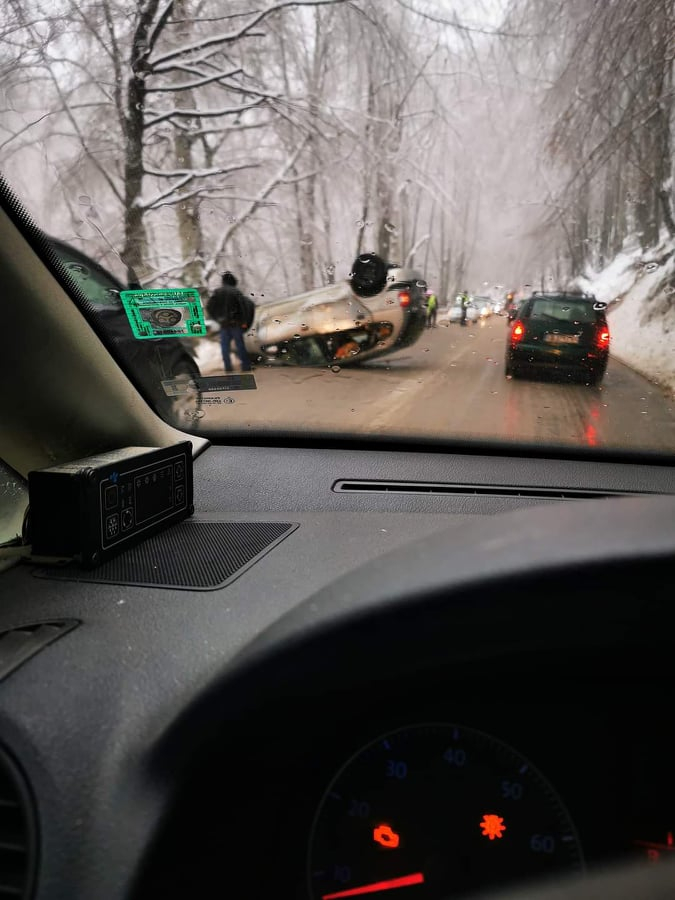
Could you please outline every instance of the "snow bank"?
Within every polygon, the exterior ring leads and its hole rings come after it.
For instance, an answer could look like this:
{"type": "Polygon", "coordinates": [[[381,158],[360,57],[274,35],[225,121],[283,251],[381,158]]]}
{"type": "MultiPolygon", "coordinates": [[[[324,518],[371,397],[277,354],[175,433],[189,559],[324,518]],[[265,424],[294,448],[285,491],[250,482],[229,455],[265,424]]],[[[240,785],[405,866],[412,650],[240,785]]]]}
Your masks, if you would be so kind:
{"type": "Polygon", "coordinates": [[[577,279],[578,286],[595,294],[598,299],[607,302],[612,354],[653,381],[659,383],[675,395],[675,243],[664,241],[657,248],[644,252],[638,247],[628,247],[600,272],[589,272],[587,277],[577,279]]]}
{"type": "Polygon", "coordinates": [[[198,366],[202,375],[219,374],[219,369],[222,374],[223,364],[220,346],[219,337],[202,339],[197,342],[195,357],[198,366]]]}

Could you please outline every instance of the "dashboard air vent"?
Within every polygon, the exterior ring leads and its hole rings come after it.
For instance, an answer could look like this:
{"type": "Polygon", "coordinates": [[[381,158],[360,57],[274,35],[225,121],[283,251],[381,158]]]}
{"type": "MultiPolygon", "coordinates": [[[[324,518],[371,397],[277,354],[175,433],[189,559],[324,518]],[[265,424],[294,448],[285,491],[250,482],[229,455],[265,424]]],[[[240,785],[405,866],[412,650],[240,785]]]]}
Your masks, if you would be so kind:
{"type": "Polygon", "coordinates": [[[31,894],[35,875],[36,845],[33,811],[28,792],[16,766],[4,752],[0,749],[0,900],[27,900],[31,894]]]}
{"type": "Polygon", "coordinates": [[[510,486],[512,485],[491,485],[425,482],[382,481],[374,480],[337,480],[333,486],[333,491],[339,493],[384,493],[476,496],[530,498],[554,500],[595,499],[607,497],[632,495],[630,491],[606,491],[590,489],[510,486]]]}

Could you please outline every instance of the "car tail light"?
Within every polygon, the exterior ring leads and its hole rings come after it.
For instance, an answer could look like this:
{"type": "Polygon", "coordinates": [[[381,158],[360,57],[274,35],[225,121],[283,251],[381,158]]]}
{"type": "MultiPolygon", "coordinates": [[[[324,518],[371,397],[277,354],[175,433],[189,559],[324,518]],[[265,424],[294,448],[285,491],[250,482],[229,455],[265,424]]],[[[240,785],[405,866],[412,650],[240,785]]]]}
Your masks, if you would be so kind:
{"type": "Polygon", "coordinates": [[[604,349],[609,347],[610,338],[610,334],[608,329],[606,326],[602,326],[597,333],[596,339],[596,343],[599,349],[604,349]]]}
{"type": "Polygon", "coordinates": [[[405,308],[409,307],[410,303],[410,293],[407,291],[399,291],[398,296],[399,302],[401,307],[405,308]]]}
{"type": "Polygon", "coordinates": [[[516,344],[524,338],[525,334],[525,327],[522,321],[518,320],[513,323],[511,334],[511,338],[512,344],[516,344]]]}

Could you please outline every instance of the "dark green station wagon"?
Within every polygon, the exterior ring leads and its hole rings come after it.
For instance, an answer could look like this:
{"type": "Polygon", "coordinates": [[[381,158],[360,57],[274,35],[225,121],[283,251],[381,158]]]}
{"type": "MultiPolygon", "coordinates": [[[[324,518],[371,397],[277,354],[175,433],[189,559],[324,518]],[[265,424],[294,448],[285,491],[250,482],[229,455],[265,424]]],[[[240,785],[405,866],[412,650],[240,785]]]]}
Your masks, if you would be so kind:
{"type": "Polygon", "coordinates": [[[609,352],[610,336],[606,316],[606,304],[598,302],[593,295],[567,292],[555,293],[534,292],[521,306],[510,327],[506,351],[505,375],[516,377],[528,371],[547,372],[558,379],[569,380],[579,377],[589,384],[599,384],[605,373],[609,352]]]}

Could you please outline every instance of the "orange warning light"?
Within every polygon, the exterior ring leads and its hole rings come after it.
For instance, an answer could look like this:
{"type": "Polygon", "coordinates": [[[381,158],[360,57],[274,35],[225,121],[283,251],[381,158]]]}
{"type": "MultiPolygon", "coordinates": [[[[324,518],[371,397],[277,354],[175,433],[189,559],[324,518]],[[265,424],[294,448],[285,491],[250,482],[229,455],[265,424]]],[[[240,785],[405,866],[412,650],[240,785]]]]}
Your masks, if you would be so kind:
{"type": "Polygon", "coordinates": [[[489,837],[491,841],[497,838],[502,838],[503,833],[506,829],[503,818],[494,814],[485,814],[480,824],[481,829],[483,836],[489,837]]]}
{"type": "Polygon", "coordinates": [[[398,847],[400,842],[400,837],[389,825],[383,824],[376,827],[373,832],[373,839],[383,847],[390,849],[394,849],[398,847]]]}

